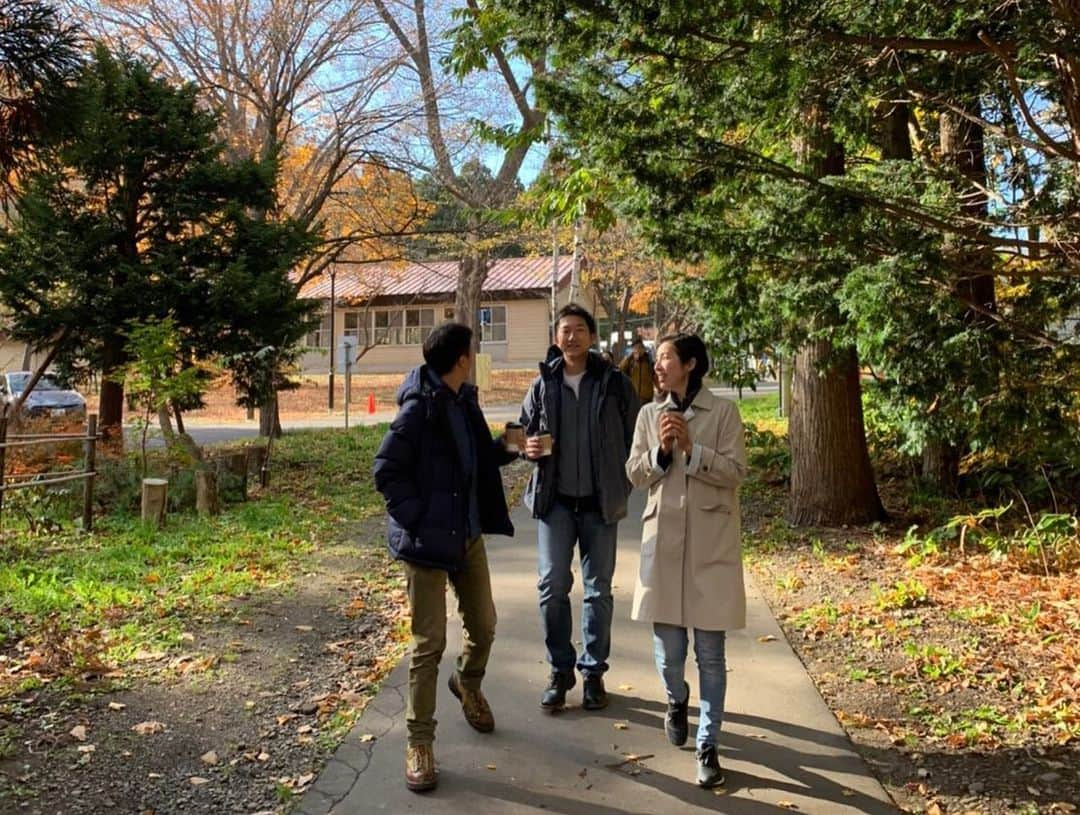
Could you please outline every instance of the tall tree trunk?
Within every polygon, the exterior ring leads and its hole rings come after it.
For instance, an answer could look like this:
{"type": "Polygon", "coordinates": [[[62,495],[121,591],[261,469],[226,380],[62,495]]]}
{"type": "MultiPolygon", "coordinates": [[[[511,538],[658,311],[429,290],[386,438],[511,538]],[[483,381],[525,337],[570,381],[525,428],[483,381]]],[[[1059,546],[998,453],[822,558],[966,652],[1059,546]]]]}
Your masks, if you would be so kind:
{"type": "Polygon", "coordinates": [[[176,434],[173,427],[171,415],[168,405],[161,405],[157,410],[159,426],[163,437],[168,445],[174,442],[176,434]]]}
{"type": "MultiPolygon", "coordinates": [[[[792,455],[792,476],[788,518],[795,525],[834,525],[867,523],[883,518],[885,513],[879,497],[865,437],[857,356],[853,346],[834,350],[828,341],[819,340],[810,342],[798,351],[795,359],[789,432],[792,455]]],[[[806,137],[796,145],[802,169],[818,178],[844,174],[844,149],[834,138],[823,110],[812,106],[805,113],[806,137]]]]}
{"type": "MultiPolygon", "coordinates": [[[[962,197],[964,213],[977,218],[986,217],[987,199],[984,191],[987,181],[983,129],[978,124],[952,112],[945,112],[939,118],[942,159],[960,173],[962,187],[957,191],[962,197]]],[[[953,256],[953,263],[959,272],[952,289],[956,297],[969,304],[966,318],[971,322],[990,325],[990,321],[979,309],[996,310],[995,284],[992,272],[993,256],[984,249],[968,247],[952,236],[947,236],[945,243],[947,251],[953,256]]],[[[943,494],[955,494],[959,481],[959,468],[963,453],[962,443],[958,440],[931,436],[927,441],[921,454],[921,476],[943,494]]],[[[977,117],[980,112],[979,103],[971,104],[971,112],[977,117]]]]}
{"type": "Polygon", "coordinates": [[[816,341],[803,346],[796,355],[793,390],[793,402],[789,427],[792,455],[791,501],[788,518],[796,526],[862,524],[882,519],[885,513],[879,498],[865,439],[857,359],[854,349],[848,348],[835,352],[827,341],[816,341]]]}
{"type": "MultiPolygon", "coordinates": [[[[478,319],[482,290],[488,271],[488,256],[486,251],[473,247],[469,247],[459,263],[458,286],[455,297],[455,320],[468,326],[473,330],[473,353],[480,351],[481,330],[478,319]]],[[[470,381],[475,382],[475,362],[474,369],[470,373],[470,381]]]]}
{"type": "Polygon", "coordinates": [[[259,420],[260,424],[259,433],[260,437],[276,438],[280,438],[283,433],[280,421],[279,405],[279,401],[276,393],[268,402],[259,406],[259,420]]]}
{"type": "Polygon", "coordinates": [[[31,370],[32,361],[34,349],[33,345],[30,343],[25,344],[21,370],[27,371],[31,370]]]}
{"type": "Polygon", "coordinates": [[[99,426],[105,434],[121,426],[123,418],[124,398],[123,384],[112,377],[123,364],[123,353],[120,339],[116,336],[105,340],[102,355],[102,374],[99,401],[99,426]]]}
{"type": "MultiPolygon", "coordinates": [[[[877,106],[879,146],[884,160],[910,161],[914,158],[909,126],[910,116],[909,108],[906,103],[886,100],[877,106]]],[[[898,91],[894,96],[900,96],[898,91]]]]}

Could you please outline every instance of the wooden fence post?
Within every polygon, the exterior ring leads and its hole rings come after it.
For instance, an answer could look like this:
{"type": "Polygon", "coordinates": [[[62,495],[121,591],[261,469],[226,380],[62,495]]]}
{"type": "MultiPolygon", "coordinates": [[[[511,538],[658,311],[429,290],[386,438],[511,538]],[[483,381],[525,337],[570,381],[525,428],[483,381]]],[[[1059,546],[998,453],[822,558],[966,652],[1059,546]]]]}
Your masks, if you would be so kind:
{"type": "Polygon", "coordinates": [[[92,413],[87,416],[86,435],[84,442],[84,470],[87,475],[84,480],[83,501],[83,529],[87,532],[92,531],[93,523],[93,494],[95,478],[96,458],[97,415],[92,413]]]}
{"type": "Polygon", "coordinates": [[[142,483],[141,517],[144,522],[150,522],[159,527],[164,524],[167,508],[167,494],[168,480],[159,478],[143,478],[142,483]]]}

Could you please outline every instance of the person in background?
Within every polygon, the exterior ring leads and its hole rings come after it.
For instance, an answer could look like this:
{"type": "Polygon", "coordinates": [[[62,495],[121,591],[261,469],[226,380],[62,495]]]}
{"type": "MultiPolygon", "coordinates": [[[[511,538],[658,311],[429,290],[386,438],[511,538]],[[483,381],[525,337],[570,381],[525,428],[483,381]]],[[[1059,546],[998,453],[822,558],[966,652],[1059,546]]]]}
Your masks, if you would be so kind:
{"type": "Polygon", "coordinates": [[[597,342],[594,316],[577,304],[568,304],[558,312],[555,329],[555,345],[523,400],[520,422],[527,432],[525,455],[537,464],[525,492],[525,502],[538,520],[538,581],[539,603],[550,675],[540,703],[544,711],[555,712],[564,708],[567,691],[576,685],[575,666],[583,678],[583,709],[598,710],[609,704],[602,676],[608,669],[613,601],[611,587],[616,558],[617,522],[625,516],[629,488],[624,469],[639,404],[629,379],[590,350],[597,342]],[[582,619],[582,654],[577,653],[572,642],[573,623],[569,595],[573,580],[572,563],[575,546],[579,549],[584,591],[582,619]]]}
{"type": "Polygon", "coordinates": [[[631,344],[631,351],[620,364],[620,370],[629,378],[640,401],[643,405],[653,401],[656,378],[653,362],[641,337],[636,335],[631,344]]]}
{"type": "Polygon", "coordinates": [[[746,603],[742,564],[738,488],[747,472],[743,425],[736,405],[713,395],[702,383],[709,366],[705,344],[696,335],[680,334],[663,338],[658,345],[655,367],[661,398],[643,407],[638,417],[626,472],[634,487],[647,488],[639,569],[631,616],[635,620],[653,623],[655,662],[668,699],[664,727],[670,743],[681,747],[687,740],[690,687],[684,676],[691,630],[698,671],[700,718],[696,736],[697,784],[712,788],[725,782],[718,758],[718,742],[724,711],[726,688],[725,631],[745,627],[746,603]]]}
{"type": "Polygon", "coordinates": [[[486,733],[494,729],[494,715],[480,688],[494,639],[496,618],[483,534],[513,535],[499,467],[518,457],[507,452],[503,438],[494,441],[478,402],[476,388],[467,382],[472,364],[472,329],[458,323],[446,323],[433,330],[423,345],[424,364],[408,373],[398,393],[399,410],[375,457],[374,484],[385,499],[389,518],[388,539],[392,555],[404,564],[411,617],[412,640],[407,708],[406,787],[417,792],[433,789],[438,783],[433,751],[438,666],[446,644],[446,581],[454,588],[464,631],[462,651],[448,682],[451,692],[460,700],[465,719],[475,730],[486,733]]]}

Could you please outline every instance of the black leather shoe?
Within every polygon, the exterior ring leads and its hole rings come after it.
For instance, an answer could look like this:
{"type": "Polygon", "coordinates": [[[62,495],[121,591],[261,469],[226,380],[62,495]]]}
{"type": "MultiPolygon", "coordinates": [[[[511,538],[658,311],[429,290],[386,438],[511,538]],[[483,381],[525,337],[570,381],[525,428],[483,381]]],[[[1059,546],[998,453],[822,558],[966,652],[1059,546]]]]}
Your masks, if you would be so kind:
{"type": "Polygon", "coordinates": [[[551,673],[549,683],[542,696],[541,707],[550,712],[560,711],[564,708],[567,691],[574,687],[576,683],[575,675],[571,672],[560,672],[556,671],[551,673]]]}
{"type": "Polygon", "coordinates": [[[599,710],[607,707],[609,700],[604,685],[602,676],[597,674],[584,675],[583,682],[583,698],[582,707],[587,710],[599,710]]]}
{"type": "Polygon", "coordinates": [[[697,751],[697,784],[704,788],[716,787],[724,784],[725,779],[719,764],[716,745],[706,744],[703,748],[697,751]]]}
{"type": "Polygon", "coordinates": [[[686,697],[682,703],[668,702],[665,718],[665,732],[670,743],[676,746],[683,746],[688,738],[688,717],[689,695],[690,690],[688,684],[684,682],[686,697]]]}

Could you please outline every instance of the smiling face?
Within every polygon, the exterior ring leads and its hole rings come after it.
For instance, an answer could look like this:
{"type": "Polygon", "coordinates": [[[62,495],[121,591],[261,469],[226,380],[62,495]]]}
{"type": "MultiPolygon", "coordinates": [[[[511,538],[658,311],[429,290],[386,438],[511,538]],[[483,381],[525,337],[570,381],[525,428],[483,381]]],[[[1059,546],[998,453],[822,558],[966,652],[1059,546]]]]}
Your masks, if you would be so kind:
{"type": "Polygon", "coordinates": [[[658,348],[654,367],[660,389],[666,391],[684,395],[689,381],[690,373],[696,365],[696,360],[692,358],[686,363],[682,362],[673,342],[664,342],[658,348]]]}
{"type": "Polygon", "coordinates": [[[558,323],[556,334],[555,343],[568,361],[572,363],[584,360],[596,337],[590,333],[588,325],[581,316],[564,316],[558,323]]]}

